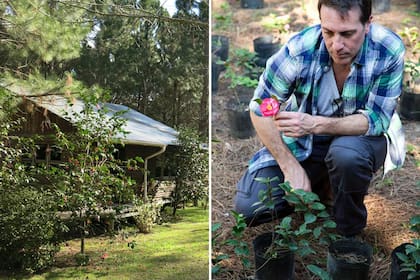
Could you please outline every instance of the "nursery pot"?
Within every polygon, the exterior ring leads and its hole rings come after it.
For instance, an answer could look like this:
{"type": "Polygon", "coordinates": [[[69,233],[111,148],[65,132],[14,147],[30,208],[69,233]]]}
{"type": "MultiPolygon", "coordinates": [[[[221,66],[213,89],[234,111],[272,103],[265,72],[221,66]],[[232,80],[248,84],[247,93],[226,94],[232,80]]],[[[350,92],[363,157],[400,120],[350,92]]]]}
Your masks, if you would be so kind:
{"type": "Polygon", "coordinates": [[[390,280],[406,280],[408,276],[409,272],[404,271],[402,272],[400,271],[402,262],[397,256],[397,253],[401,253],[405,254],[405,246],[412,243],[404,243],[393,249],[391,256],[391,273],[390,280]]]}
{"type": "Polygon", "coordinates": [[[212,93],[214,94],[217,92],[218,88],[218,81],[221,71],[223,70],[222,65],[216,64],[217,63],[213,61],[212,63],[211,70],[211,83],[212,93]]]}
{"type": "Polygon", "coordinates": [[[404,90],[401,96],[399,105],[400,109],[400,112],[403,117],[410,120],[420,120],[420,93],[411,92],[411,91],[404,90]]]}
{"type": "Polygon", "coordinates": [[[265,252],[272,242],[273,234],[274,233],[268,232],[258,236],[253,240],[253,244],[255,261],[256,275],[255,279],[262,280],[280,280],[278,279],[287,280],[294,280],[294,272],[295,268],[294,263],[294,253],[288,250],[278,252],[276,258],[269,258],[265,257],[265,252]]]}
{"type": "Polygon", "coordinates": [[[273,41],[274,39],[272,35],[266,35],[264,36],[258,37],[253,40],[254,51],[257,53],[257,57],[261,58],[266,60],[266,59],[270,57],[280,49],[280,45],[278,41],[274,42],[273,41]]]}
{"type": "Polygon", "coordinates": [[[369,268],[371,261],[373,252],[372,248],[369,244],[355,240],[349,239],[334,241],[329,247],[327,262],[327,269],[333,280],[368,280],[369,268]]]}
{"type": "Polygon", "coordinates": [[[253,90],[249,88],[238,87],[236,90],[236,94],[228,101],[226,108],[231,134],[235,137],[240,139],[244,139],[252,137],[255,135],[255,130],[252,124],[250,116],[249,103],[252,97],[253,90]]]}
{"type": "Polygon", "coordinates": [[[248,9],[260,9],[264,7],[264,1],[262,0],[241,0],[241,8],[248,9]]]}

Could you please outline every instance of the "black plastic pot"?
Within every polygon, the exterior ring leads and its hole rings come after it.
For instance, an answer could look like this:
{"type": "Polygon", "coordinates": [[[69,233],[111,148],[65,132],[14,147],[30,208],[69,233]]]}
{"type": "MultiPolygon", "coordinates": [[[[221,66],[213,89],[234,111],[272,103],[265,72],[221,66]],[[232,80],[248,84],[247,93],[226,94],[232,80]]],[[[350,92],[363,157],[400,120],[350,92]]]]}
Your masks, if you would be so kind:
{"type": "Polygon", "coordinates": [[[378,14],[386,12],[390,10],[390,8],[391,0],[373,0],[372,3],[372,8],[374,13],[378,14]]]}
{"type": "Polygon", "coordinates": [[[280,45],[278,41],[273,42],[274,39],[272,35],[266,35],[254,39],[253,42],[254,50],[257,54],[257,57],[266,59],[270,57],[280,49],[280,45]]]}
{"type": "Polygon", "coordinates": [[[260,9],[264,7],[264,1],[262,0],[241,0],[241,8],[248,9],[260,9]]]}
{"type": "Polygon", "coordinates": [[[405,254],[405,246],[412,243],[404,243],[393,249],[391,256],[391,271],[390,280],[406,280],[408,276],[409,272],[404,272],[406,271],[400,272],[402,261],[397,257],[397,253],[401,253],[405,254]]]}
{"type": "Polygon", "coordinates": [[[229,51],[229,38],[225,36],[219,35],[212,35],[212,44],[211,48],[212,50],[212,54],[218,57],[220,60],[225,61],[228,59],[229,51]]]}
{"type": "Polygon", "coordinates": [[[373,251],[371,246],[366,243],[351,239],[344,239],[333,242],[329,247],[327,262],[327,270],[333,280],[368,280],[369,269],[372,258],[373,251]],[[361,257],[355,262],[355,256],[361,257]]]}
{"type": "Polygon", "coordinates": [[[226,108],[231,135],[235,137],[240,139],[244,139],[252,137],[255,135],[255,130],[253,126],[250,118],[249,103],[252,97],[253,93],[253,89],[248,88],[244,87],[238,87],[236,90],[236,95],[231,98],[228,102],[226,108]]]}
{"type": "Polygon", "coordinates": [[[404,90],[401,96],[399,105],[399,109],[402,116],[407,119],[412,120],[420,120],[420,93],[415,93],[404,90]]]}
{"type": "Polygon", "coordinates": [[[262,280],[276,280],[280,279],[285,280],[293,280],[295,267],[294,262],[294,254],[290,251],[286,251],[278,252],[276,258],[270,258],[268,259],[264,256],[267,249],[270,245],[272,241],[273,234],[270,232],[259,235],[253,241],[254,255],[255,259],[256,275],[255,279],[262,280]]]}
{"type": "Polygon", "coordinates": [[[211,83],[212,93],[214,94],[217,92],[218,88],[218,81],[220,74],[222,71],[222,65],[216,64],[216,62],[212,62],[211,73],[211,83]]]}

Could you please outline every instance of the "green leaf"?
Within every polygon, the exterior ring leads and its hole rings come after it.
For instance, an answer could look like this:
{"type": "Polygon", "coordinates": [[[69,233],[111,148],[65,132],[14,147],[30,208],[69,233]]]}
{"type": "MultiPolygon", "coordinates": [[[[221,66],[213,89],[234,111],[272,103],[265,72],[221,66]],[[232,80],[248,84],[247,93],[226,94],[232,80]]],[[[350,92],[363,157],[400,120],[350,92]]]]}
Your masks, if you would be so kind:
{"type": "Polygon", "coordinates": [[[310,265],[307,266],[308,270],[309,270],[317,276],[321,278],[321,280],[331,280],[331,279],[330,275],[326,271],[315,265],[310,264],[310,265]]]}
{"type": "Polygon", "coordinates": [[[409,221],[410,225],[410,227],[415,227],[420,225],[420,215],[416,215],[412,217],[411,217],[409,221]]]}
{"type": "Polygon", "coordinates": [[[404,262],[408,262],[409,260],[408,256],[402,253],[398,252],[396,254],[399,259],[404,262]]]}
{"type": "Polygon", "coordinates": [[[316,202],[311,205],[310,206],[311,209],[318,210],[324,210],[326,209],[325,205],[319,202],[316,202]]]}
{"type": "Polygon", "coordinates": [[[409,273],[409,275],[407,277],[408,280],[414,279],[418,279],[417,276],[420,276],[420,272],[417,271],[409,273]]]}
{"type": "Polygon", "coordinates": [[[221,223],[216,223],[212,224],[212,226],[211,231],[214,232],[218,230],[221,226],[221,223]]]}
{"type": "Polygon", "coordinates": [[[286,194],[283,198],[288,202],[291,204],[297,205],[301,203],[300,199],[295,195],[293,194],[286,194]]]}
{"type": "Polygon", "coordinates": [[[260,106],[262,103],[262,99],[258,98],[254,99],[254,101],[258,103],[260,106]]]}
{"type": "Polygon", "coordinates": [[[322,227],[319,226],[317,227],[313,230],[313,234],[316,239],[318,239],[322,232],[322,227]]]}
{"type": "Polygon", "coordinates": [[[309,204],[316,201],[319,201],[319,196],[316,194],[312,192],[305,192],[303,195],[303,199],[306,204],[309,204]]]}
{"type": "Polygon", "coordinates": [[[235,254],[238,256],[248,256],[249,254],[249,249],[246,247],[236,247],[234,250],[235,254]]]}
{"type": "Polygon", "coordinates": [[[330,215],[327,211],[323,211],[319,213],[316,215],[320,218],[326,218],[330,217],[330,215]]]}
{"type": "Polygon", "coordinates": [[[317,218],[314,214],[310,213],[308,213],[308,212],[304,214],[304,220],[306,224],[309,224],[314,222],[318,219],[317,218]]]}
{"type": "Polygon", "coordinates": [[[284,218],[283,218],[280,224],[280,227],[283,229],[289,229],[291,228],[291,224],[292,218],[288,216],[284,218]]]}
{"type": "Polygon", "coordinates": [[[328,220],[329,221],[325,221],[323,224],[323,227],[326,228],[336,228],[336,223],[334,221],[328,220]]]}

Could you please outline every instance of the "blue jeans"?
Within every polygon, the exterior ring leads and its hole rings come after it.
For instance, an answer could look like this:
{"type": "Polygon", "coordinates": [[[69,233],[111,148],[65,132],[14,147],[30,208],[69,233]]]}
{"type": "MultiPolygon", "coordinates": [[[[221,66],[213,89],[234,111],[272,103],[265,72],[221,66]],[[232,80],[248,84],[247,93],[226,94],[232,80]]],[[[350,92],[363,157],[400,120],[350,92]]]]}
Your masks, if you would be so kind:
{"type": "MultiPolygon", "coordinates": [[[[318,194],[325,205],[331,200],[333,216],[337,224],[337,230],[341,235],[350,236],[360,233],[366,225],[367,217],[367,210],[363,202],[374,173],[383,165],[387,150],[386,140],[384,136],[340,136],[334,138],[326,145],[317,146],[314,142],[314,152],[310,157],[301,163],[311,181],[312,191],[318,194]]],[[[254,204],[258,201],[258,192],[267,186],[254,180],[258,177],[279,177],[280,181],[272,182],[273,187],[284,181],[284,176],[279,166],[271,166],[256,171],[250,174],[247,170],[238,183],[235,199],[235,211],[243,213],[249,226],[254,226],[271,221],[271,212],[267,209],[255,210],[259,207],[254,204]]],[[[283,198],[283,191],[279,191],[274,194],[276,200],[274,217],[279,218],[290,214],[293,210],[283,198]]]]}

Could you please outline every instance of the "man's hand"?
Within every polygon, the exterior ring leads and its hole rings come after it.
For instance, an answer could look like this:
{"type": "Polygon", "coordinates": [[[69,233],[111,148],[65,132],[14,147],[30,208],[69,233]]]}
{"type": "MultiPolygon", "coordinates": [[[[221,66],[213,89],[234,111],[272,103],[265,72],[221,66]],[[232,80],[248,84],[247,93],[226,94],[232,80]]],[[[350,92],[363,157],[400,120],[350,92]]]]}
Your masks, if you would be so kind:
{"type": "Polygon", "coordinates": [[[310,181],[306,173],[306,172],[299,163],[297,165],[290,168],[286,168],[288,169],[283,171],[285,177],[284,181],[289,181],[290,184],[293,189],[302,189],[309,192],[312,190],[310,181]]]}
{"type": "Polygon", "coordinates": [[[294,112],[282,111],[277,113],[274,117],[274,122],[276,127],[278,131],[283,132],[285,136],[292,137],[299,137],[310,134],[314,134],[313,130],[315,127],[315,122],[312,116],[306,113],[294,112]]]}

